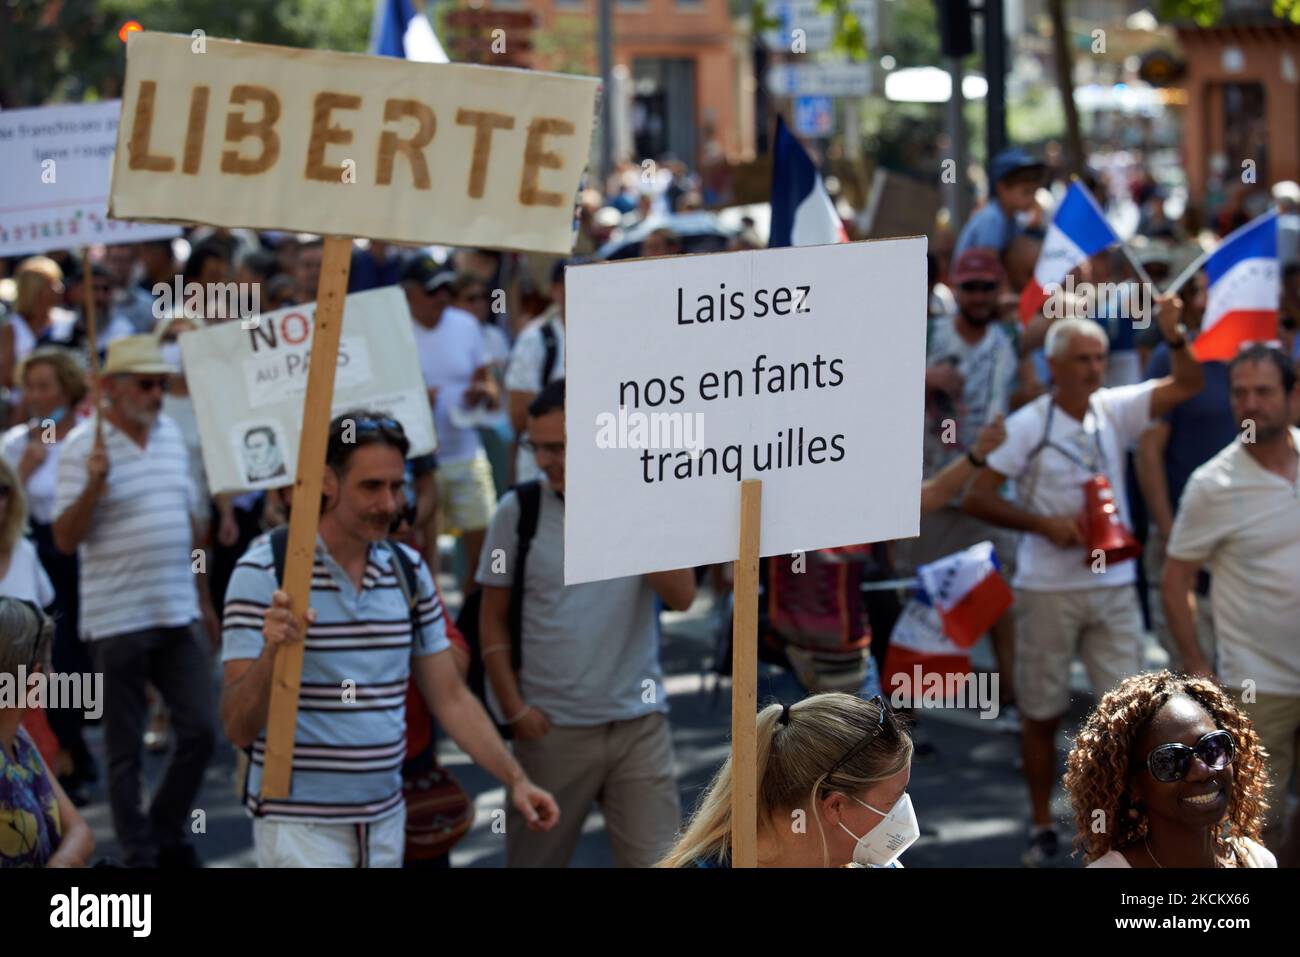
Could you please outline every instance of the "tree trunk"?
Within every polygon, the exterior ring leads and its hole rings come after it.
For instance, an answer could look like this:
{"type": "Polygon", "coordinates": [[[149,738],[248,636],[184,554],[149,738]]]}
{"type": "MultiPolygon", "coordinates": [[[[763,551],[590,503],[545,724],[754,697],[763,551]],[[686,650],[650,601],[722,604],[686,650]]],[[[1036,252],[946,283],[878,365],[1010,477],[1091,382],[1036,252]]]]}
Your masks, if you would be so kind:
{"type": "Polygon", "coordinates": [[[1076,175],[1082,175],[1085,160],[1076,105],[1073,96],[1073,62],[1066,22],[1065,0],[1049,0],[1049,10],[1052,23],[1057,82],[1066,120],[1065,153],[1069,171],[1076,175]]]}

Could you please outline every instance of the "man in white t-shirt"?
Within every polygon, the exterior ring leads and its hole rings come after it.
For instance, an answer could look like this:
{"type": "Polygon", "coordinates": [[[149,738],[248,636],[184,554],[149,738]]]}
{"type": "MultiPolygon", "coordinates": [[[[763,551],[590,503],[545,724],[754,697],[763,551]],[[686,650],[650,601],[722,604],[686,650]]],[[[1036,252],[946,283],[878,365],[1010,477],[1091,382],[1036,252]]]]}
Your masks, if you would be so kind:
{"type": "Polygon", "coordinates": [[[1230,398],[1234,416],[1243,429],[1242,435],[1194,472],[1184,490],[1169,541],[1162,588],[1168,624],[1190,674],[1214,675],[1230,694],[1239,694],[1270,757],[1269,811],[1263,842],[1278,849],[1286,867],[1280,834],[1290,779],[1296,770],[1300,723],[1300,440],[1300,430],[1290,424],[1300,407],[1296,370],[1281,350],[1257,343],[1244,349],[1229,367],[1230,398]],[[1207,661],[1196,639],[1196,576],[1202,566],[1211,572],[1211,597],[1216,636],[1215,662],[1207,661]]]}
{"type": "Polygon", "coordinates": [[[467,595],[478,589],[474,574],[483,540],[497,497],[490,464],[477,431],[475,409],[499,407],[499,392],[490,372],[482,326],[474,316],[452,305],[455,293],[456,274],[442,269],[431,259],[421,256],[406,265],[401,283],[410,309],[417,352],[433,410],[437,439],[435,483],[441,522],[433,520],[425,530],[426,536],[435,536],[440,529],[461,536],[466,554],[466,573],[462,586],[467,595]]]}
{"type": "MultiPolygon", "coordinates": [[[[559,260],[552,268],[550,293],[551,305],[539,316],[524,328],[514,344],[505,376],[510,422],[517,437],[525,431],[528,407],[545,385],[565,377],[564,269],[569,265],[576,264],[574,260],[559,260]]],[[[515,463],[515,482],[520,483],[538,478],[540,473],[532,452],[520,445],[517,449],[515,463]]]]}
{"type": "Polygon", "coordinates": [[[1076,652],[1084,659],[1095,694],[1100,696],[1141,667],[1141,621],[1132,560],[1107,564],[1103,553],[1087,553],[1078,520],[1085,501],[1083,486],[1093,475],[1106,475],[1122,522],[1131,529],[1125,485],[1125,454],[1151,420],[1201,391],[1202,370],[1187,348],[1179,300],[1164,300],[1157,322],[1170,347],[1173,376],[1122,387],[1103,389],[1108,340],[1098,323],[1084,319],[1059,319],[1048,331],[1046,350],[1053,380],[1052,391],[1019,409],[1006,421],[1007,440],[987,457],[987,467],[974,479],[964,506],[971,514],[997,525],[1022,531],[1013,583],[1016,593],[1015,683],[1022,720],[1022,756],[1035,824],[1024,863],[1034,866],[1056,855],[1059,846],[1049,805],[1056,768],[1055,732],[1069,705],[1068,669],[1076,652]],[[1016,503],[1002,499],[998,490],[1008,478],[1016,481],[1016,503]]]}

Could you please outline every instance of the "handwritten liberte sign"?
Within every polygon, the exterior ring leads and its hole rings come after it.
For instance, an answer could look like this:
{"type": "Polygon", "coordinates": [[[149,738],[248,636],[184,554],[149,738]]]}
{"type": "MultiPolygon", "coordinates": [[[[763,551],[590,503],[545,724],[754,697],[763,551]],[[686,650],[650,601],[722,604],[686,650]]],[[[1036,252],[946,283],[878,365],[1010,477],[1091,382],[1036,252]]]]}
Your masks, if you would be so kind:
{"type": "Polygon", "coordinates": [[[197,222],[229,227],[271,228],[411,242],[568,252],[573,242],[573,204],[588,159],[598,80],[498,67],[416,63],[394,59],[143,32],[130,36],[121,124],[113,171],[110,214],[123,218],[197,222]]]}

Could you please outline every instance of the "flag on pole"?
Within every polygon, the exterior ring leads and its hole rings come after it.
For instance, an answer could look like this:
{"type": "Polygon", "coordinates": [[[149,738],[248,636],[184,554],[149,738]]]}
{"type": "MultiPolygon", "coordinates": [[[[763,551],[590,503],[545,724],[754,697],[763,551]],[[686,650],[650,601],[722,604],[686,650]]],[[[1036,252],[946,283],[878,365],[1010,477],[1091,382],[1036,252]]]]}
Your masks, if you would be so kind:
{"type": "Polygon", "coordinates": [[[771,222],[769,247],[805,246],[847,242],[847,237],[843,225],[826,190],[820,174],[805,150],[786,126],[782,118],[778,116],[775,141],[771,201],[771,222]]]}
{"type": "Polygon", "coordinates": [[[1000,574],[993,543],[986,541],[918,568],[917,577],[927,593],[932,596],[946,635],[959,647],[968,648],[974,645],[1013,603],[1013,593],[1000,574]]]}
{"type": "Polygon", "coordinates": [[[1200,362],[1232,360],[1243,342],[1274,340],[1278,338],[1278,312],[1281,289],[1278,256],[1278,217],[1276,211],[1260,216],[1232,233],[1206,259],[1204,265],[1208,281],[1207,300],[1199,334],[1190,348],[1200,362]]]}
{"type": "Polygon", "coordinates": [[[1060,284],[1070,271],[1090,257],[1120,241],[1090,193],[1077,180],[1072,183],[1056,211],[1045,236],[1032,278],[1022,292],[1019,309],[1021,324],[1028,324],[1049,298],[1048,286],[1060,284]]]}
{"type": "Polygon", "coordinates": [[[371,29],[370,50],[372,54],[395,57],[419,62],[448,63],[449,59],[425,14],[416,11],[411,0],[377,0],[371,29]]]}

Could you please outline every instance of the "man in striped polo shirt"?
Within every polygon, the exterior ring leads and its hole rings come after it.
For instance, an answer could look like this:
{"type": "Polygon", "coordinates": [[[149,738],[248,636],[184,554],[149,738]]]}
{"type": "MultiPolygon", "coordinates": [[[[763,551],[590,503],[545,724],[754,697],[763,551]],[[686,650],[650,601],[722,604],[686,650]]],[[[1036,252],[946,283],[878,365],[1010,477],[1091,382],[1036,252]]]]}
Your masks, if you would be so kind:
{"type": "Polygon", "coordinates": [[[151,336],[124,337],[110,343],[102,374],[106,401],[100,441],[93,417],[70,431],[61,449],[52,533],[57,548],[80,556],[80,633],[92,646],[97,668],[104,676],[108,787],[114,827],[127,864],[134,866],[197,866],[194,850],[184,839],[190,813],[216,740],[209,654],[218,634],[202,564],[194,562],[192,550],[201,539],[194,518],[199,508],[183,437],[178,427],[160,411],[170,368],[151,336]],[[141,799],[143,737],[148,716],[146,681],[158,689],[169,709],[177,743],[171,762],[147,812],[141,799]],[[195,625],[201,615],[209,629],[206,638],[195,625]]]}
{"type": "Polygon", "coordinates": [[[342,414],[332,422],[327,449],[321,514],[306,631],[290,795],[283,800],[263,800],[260,795],[275,654],[282,645],[304,640],[303,625],[292,615],[288,594],[278,590],[270,536],[257,539],[237,564],[225,597],[222,720],[231,742],[252,752],[244,799],[254,818],[254,838],[259,866],[401,866],[405,817],[400,771],[405,755],[405,692],[411,676],[439,724],[480,765],[507,785],[509,800],[531,829],[550,830],[560,814],[552,797],[531,782],[505,746],[483,708],[464,683],[449,650],[444,613],[429,570],[414,550],[398,545],[418,572],[414,630],[397,560],[386,539],[405,505],[405,459],[410,447],[399,422],[359,410],[342,414]]]}

